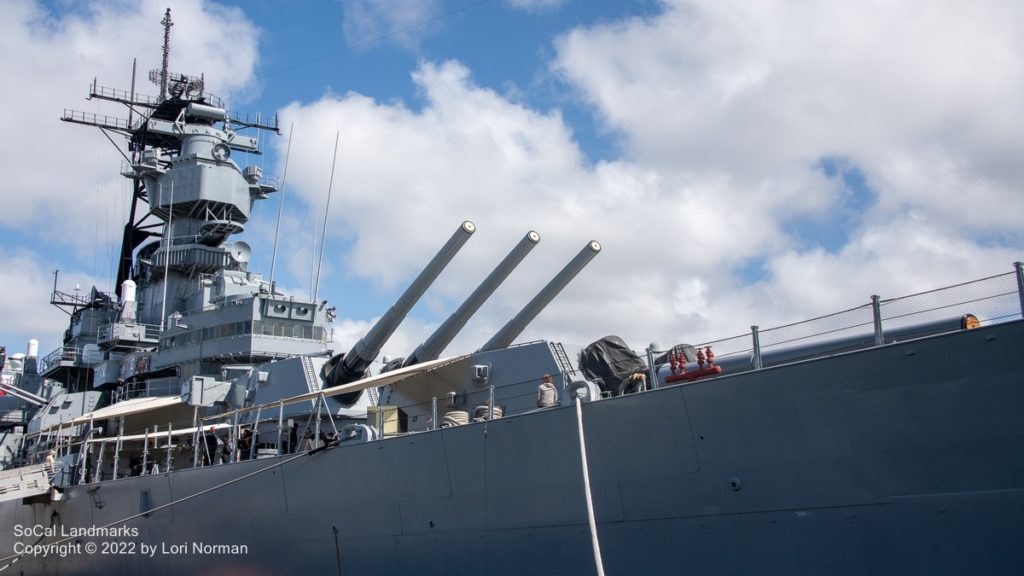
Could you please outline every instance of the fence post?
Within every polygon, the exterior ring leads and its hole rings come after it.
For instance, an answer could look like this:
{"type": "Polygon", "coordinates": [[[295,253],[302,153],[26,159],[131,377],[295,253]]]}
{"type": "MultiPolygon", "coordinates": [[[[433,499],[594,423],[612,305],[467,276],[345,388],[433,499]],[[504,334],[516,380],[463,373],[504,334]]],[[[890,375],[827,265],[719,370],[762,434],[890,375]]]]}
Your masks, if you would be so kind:
{"type": "Polygon", "coordinates": [[[284,427],[283,412],[283,398],[279,402],[278,426],[277,428],[278,432],[277,437],[277,451],[278,455],[284,454],[282,441],[284,427]]]}
{"type": "Polygon", "coordinates": [[[880,307],[880,298],[877,294],[871,296],[872,303],[871,303],[873,315],[874,327],[875,346],[882,346],[884,343],[884,336],[882,328],[882,321],[880,307]]]}
{"type": "Polygon", "coordinates": [[[1018,294],[1020,302],[1022,316],[1024,316],[1024,263],[1019,261],[1013,263],[1016,271],[1016,275],[1018,290],[1018,294]]]}
{"type": "Polygon", "coordinates": [[[758,370],[762,368],[762,362],[759,338],[759,327],[756,325],[752,325],[751,330],[753,354],[752,362],[754,370],[758,370]]]}
{"type": "Polygon", "coordinates": [[[173,440],[173,432],[172,423],[168,423],[167,442],[167,448],[165,469],[165,473],[170,472],[172,465],[172,456],[173,452],[172,448],[173,440]]]}
{"type": "Polygon", "coordinates": [[[148,449],[149,429],[150,428],[146,428],[144,435],[144,446],[142,456],[142,469],[139,476],[146,474],[146,469],[148,462],[148,457],[149,453],[148,449]]]}
{"type": "Polygon", "coordinates": [[[494,416],[494,399],[495,389],[494,385],[490,385],[489,388],[488,406],[487,413],[487,420],[492,420],[494,416]]]}
{"type": "Polygon", "coordinates": [[[653,341],[646,349],[647,359],[650,383],[649,381],[649,388],[653,390],[658,388],[657,371],[655,364],[655,349],[653,341]]]}
{"type": "Polygon", "coordinates": [[[124,421],[125,417],[121,416],[119,419],[118,435],[115,443],[113,467],[112,475],[114,480],[118,478],[118,469],[119,459],[122,443],[122,438],[124,434],[124,421]]]}
{"type": "Polygon", "coordinates": [[[198,413],[199,405],[194,405],[193,426],[192,449],[193,453],[192,460],[192,468],[198,468],[199,457],[200,455],[199,448],[199,444],[201,436],[201,424],[198,417],[198,413]]]}

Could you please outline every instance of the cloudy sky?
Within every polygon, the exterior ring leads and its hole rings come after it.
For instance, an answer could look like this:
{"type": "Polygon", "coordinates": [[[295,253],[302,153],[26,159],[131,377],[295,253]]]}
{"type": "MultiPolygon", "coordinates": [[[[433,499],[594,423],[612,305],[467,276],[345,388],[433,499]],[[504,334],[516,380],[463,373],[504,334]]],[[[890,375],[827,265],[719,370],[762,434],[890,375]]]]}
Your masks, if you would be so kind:
{"type": "MultiPolygon", "coordinates": [[[[57,268],[61,290],[111,289],[131,182],[119,176],[121,155],[99,130],[58,121],[65,108],[123,117],[125,110],[85,98],[90,83],[129,89],[133,59],[137,57],[141,90],[156,94],[145,73],[159,66],[163,9],[173,9],[171,70],[205,75],[208,90],[226,99],[232,111],[278,115],[282,136],[262,136],[266,154],[238,159],[281,177],[289,135],[292,141],[276,278],[293,294],[309,296],[336,137],[339,142],[319,296],[337,306],[336,346],[343,351],[381,314],[464,218],[479,229],[384,350],[404,356],[451,312],[528,230],[538,230],[543,240],[447,351],[473,350],[485,341],[592,238],[605,249],[520,338],[584,343],[615,333],[638,349],[649,343],[701,342],[861,305],[873,294],[891,297],[1009,271],[1024,255],[1024,160],[1024,3],[1015,1],[787,0],[378,0],[130,1],[8,0],[0,4],[0,70],[4,70],[0,150],[5,175],[0,213],[0,343],[20,351],[29,337],[39,338],[43,354],[59,345],[67,316],[47,303],[57,268]]],[[[251,268],[269,273],[279,195],[257,205],[243,237],[255,250],[251,268]]]]}

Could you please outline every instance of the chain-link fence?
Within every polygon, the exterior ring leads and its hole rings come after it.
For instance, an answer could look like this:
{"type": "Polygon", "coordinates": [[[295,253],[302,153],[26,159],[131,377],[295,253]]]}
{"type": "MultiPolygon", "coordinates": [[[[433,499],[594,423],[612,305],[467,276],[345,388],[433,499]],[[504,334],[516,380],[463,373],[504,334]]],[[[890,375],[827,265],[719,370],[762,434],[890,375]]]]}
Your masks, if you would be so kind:
{"type": "Polygon", "coordinates": [[[898,329],[913,325],[940,321],[953,317],[960,317],[966,314],[973,314],[982,325],[996,323],[1021,317],[1021,300],[1016,273],[1012,272],[948,287],[881,302],[881,312],[884,330],[898,329]]]}

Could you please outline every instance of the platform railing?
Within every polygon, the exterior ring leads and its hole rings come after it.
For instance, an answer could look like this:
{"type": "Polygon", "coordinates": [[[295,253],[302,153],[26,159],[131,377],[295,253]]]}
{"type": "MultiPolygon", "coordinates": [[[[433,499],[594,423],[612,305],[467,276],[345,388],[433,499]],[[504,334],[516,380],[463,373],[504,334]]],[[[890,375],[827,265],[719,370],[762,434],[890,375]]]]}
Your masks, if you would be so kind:
{"type": "Polygon", "coordinates": [[[143,397],[172,396],[181,394],[181,384],[179,379],[175,377],[167,377],[165,378],[158,378],[141,382],[129,382],[121,385],[112,392],[111,401],[112,404],[120,401],[143,397]]]}
{"type": "Polygon", "coordinates": [[[39,361],[39,374],[45,374],[55,366],[63,362],[69,362],[77,365],[82,359],[83,350],[81,348],[66,346],[62,346],[49,353],[39,361]]]}
{"type": "MultiPolygon", "coordinates": [[[[158,325],[144,324],[133,324],[144,328],[143,337],[148,340],[156,341],[160,335],[160,328],[158,325]]],[[[113,327],[118,324],[115,323],[101,325],[98,330],[98,338],[101,342],[111,340],[113,337],[113,327]]]]}

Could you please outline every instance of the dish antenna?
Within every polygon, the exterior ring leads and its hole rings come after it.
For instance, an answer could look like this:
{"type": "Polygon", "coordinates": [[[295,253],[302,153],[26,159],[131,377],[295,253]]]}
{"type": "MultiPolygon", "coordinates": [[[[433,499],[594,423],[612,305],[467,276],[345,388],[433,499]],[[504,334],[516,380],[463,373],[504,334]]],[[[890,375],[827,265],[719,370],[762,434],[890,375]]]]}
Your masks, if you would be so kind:
{"type": "Polygon", "coordinates": [[[252,249],[245,241],[239,241],[232,244],[229,248],[231,258],[240,263],[248,262],[251,256],[252,249]]]}

